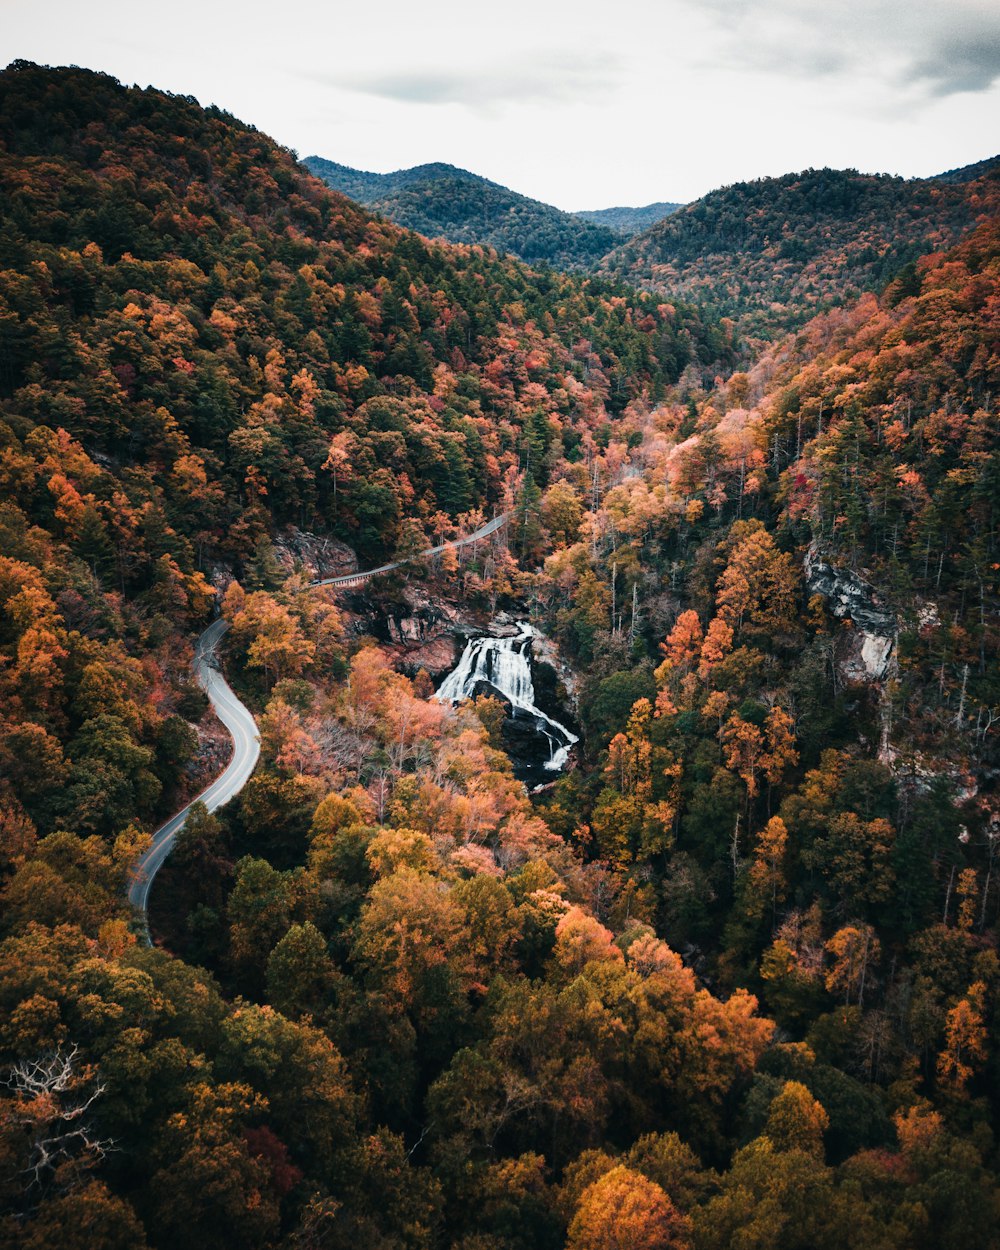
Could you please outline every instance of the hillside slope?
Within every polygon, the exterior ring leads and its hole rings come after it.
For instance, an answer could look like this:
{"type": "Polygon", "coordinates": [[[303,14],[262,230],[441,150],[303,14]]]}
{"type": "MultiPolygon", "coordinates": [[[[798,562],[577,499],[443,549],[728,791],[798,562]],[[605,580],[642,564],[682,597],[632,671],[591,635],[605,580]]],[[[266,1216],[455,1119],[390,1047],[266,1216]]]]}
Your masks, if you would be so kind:
{"type": "MultiPolygon", "coordinates": [[[[964,1156],[967,1236],[997,1246],[990,1210],[999,1193],[992,1143],[1000,1109],[997,1084],[1000,803],[1000,438],[995,411],[1000,364],[1000,217],[993,215],[953,248],[924,257],[883,291],[815,318],[708,392],[683,385],[658,409],[622,418],[618,453],[595,465],[600,497],[572,466],[558,466],[552,492],[576,494],[579,522],[565,542],[557,532],[536,589],[549,629],[581,670],[589,766],[562,779],[542,810],[551,828],[578,841],[595,863],[614,865],[618,904],[648,917],[672,948],[689,952],[716,985],[757,994],[783,1034],[759,1066],[743,1110],[746,1142],[789,1096],[792,1079],[823,1140],[807,1173],[833,1186],[822,1201],[825,1214],[850,1209],[859,1244],[894,1244],[895,1234],[873,1228],[923,1192],[932,1155],[948,1174],[964,1156]],[[594,601],[606,609],[595,627],[594,601]]],[[[695,1211],[696,1245],[725,1250],[786,1205],[773,1169],[790,1162],[784,1148],[771,1155],[758,1140],[738,1151],[717,1196],[695,1211]]],[[[759,1244],[850,1246],[855,1233],[827,1225],[789,1240],[764,1232],[759,1244]]],[[[927,1226],[900,1233],[897,1246],[933,1246],[927,1226]]]]}
{"type": "Polygon", "coordinates": [[[854,299],[864,291],[879,288],[919,255],[953,244],[996,200],[998,185],[996,170],[978,181],[954,185],[937,180],[906,180],[888,176],[824,169],[736,184],[717,190],[678,211],[610,254],[602,263],[602,271],[668,296],[702,301],[718,316],[732,317],[745,335],[768,341],[828,308],[854,299]]]}
{"type": "Polygon", "coordinates": [[[611,223],[595,223],[519,194],[479,176],[446,164],[430,164],[383,175],[358,171],[314,156],[305,158],[304,164],[327,184],[396,223],[430,238],[442,238],[456,243],[484,245],[534,264],[545,262],[558,268],[589,268],[619,242],[623,233],[609,228],[611,223]]]}
{"type": "Polygon", "coordinates": [[[948,183],[966,183],[974,181],[988,175],[995,175],[1000,167],[1000,156],[995,156],[972,164],[934,175],[933,181],[948,183]]]}
{"type": "Polygon", "coordinates": [[[623,235],[631,236],[646,230],[683,207],[682,203],[672,202],[656,202],[648,205],[637,207],[622,206],[593,210],[579,210],[574,215],[597,224],[603,225],[623,235]]]}

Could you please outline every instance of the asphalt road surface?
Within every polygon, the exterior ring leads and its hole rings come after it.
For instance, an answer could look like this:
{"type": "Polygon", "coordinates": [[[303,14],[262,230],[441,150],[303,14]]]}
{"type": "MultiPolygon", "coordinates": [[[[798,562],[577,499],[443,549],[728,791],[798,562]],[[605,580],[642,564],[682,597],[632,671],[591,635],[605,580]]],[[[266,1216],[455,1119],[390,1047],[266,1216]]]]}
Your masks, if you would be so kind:
{"type": "Polygon", "coordinates": [[[147,912],[148,897],[155,875],[173,848],[177,833],[183,826],[194,803],[203,802],[210,812],[221,807],[240,791],[254,770],[260,753],[258,730],[254,718],[233,692],[219,669],[215,648],[229,624],[220,618],[201,634],[196,645],[193,668],[197,680],[207,694],[215,713],[228,731],[233,741],[233,755],[225,770],[194,800],[158,829],[154,835],[152,847],[135,863],[128,891],[128,901],[142,913],[147,943],[149,939],[147,912]]]}
{"type": "MultiPolygon", "coordinates": [[[[503,513],[464,538],[449,541],[430,548],[420,553],[420,559],[438,554],[449,548],[458,548],[475,543],[495,533],[506,523],[509,514],[503,513]]],[[[408,561],[395,561],[373,569],[322,580],[309,584],[315,587],[338,586],[350,587],[359,585],[379,575],[404,567],[408,561]]]]}

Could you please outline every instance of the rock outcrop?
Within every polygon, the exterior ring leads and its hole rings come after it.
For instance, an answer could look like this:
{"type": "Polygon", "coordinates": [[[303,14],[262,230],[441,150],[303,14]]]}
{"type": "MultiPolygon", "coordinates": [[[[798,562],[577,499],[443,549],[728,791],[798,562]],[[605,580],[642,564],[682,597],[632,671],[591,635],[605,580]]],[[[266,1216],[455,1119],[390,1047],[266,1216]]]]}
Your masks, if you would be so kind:
{"type": "Polygon", "coordinates": [[[303,568],[310,580],[320,580],[326,578],[346,575],[356,572],[358,568],[357,556],[350,547],[336,539],[318,535],[292,527],[286,527],[275,540],[275,554],[284,571],[289,574],[299,565],[303,568]]]}
{"type": "Polygon", "coordinates": [[[400,668],[411,673],[423,668],[434,678],[453,668],[465,638],[480,632],[480,625],[462,614],[459,608],[446,600],[433,597],[418,583],[407,583],[389,597],[383,584],[375,594],[368,585],[349,592],[342,599],[344,620],[350,632],[356,636],[368,636],[377,640],[400,668]]]}
{"type": "Polygon", "coordinates": [[[822,559],[814,547],[810,547],[805,560],[806,583],[810,593],[823,596],[832,615],[853,625],[853,630],[844,634],[838,642],[838,665],[844,678],[850,681],[882,682],[890,672],[893,663],[898,624],[895,615],[886,605],[875,588],[853,571],[837,567],[822,559]]]}

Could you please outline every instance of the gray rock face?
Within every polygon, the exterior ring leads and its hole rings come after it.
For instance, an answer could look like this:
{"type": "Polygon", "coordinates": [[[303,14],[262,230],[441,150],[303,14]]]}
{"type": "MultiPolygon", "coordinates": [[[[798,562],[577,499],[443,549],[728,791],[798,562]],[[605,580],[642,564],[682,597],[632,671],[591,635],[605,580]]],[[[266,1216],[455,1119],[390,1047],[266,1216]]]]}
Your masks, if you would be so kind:
{"type": "Polygon", "coordinates": [[[430,596],[418,582],[393,588],[391,595],[376,583],[368,583],[348,591],[339,602],[347,631],[356,637],[369,636],[383,644],[403,670],[411,673],[423,668],[436,677],[454,666],[459,648],[459,639],[481,632],[479,623],[462,616],[458,607],[448,601],[430,596]]]}
{"type": "Polygon", "coordinates": [[[835,567],[823,560],[811,548],[807,554],[805,569],[807,585],[811,593],[817,593],[827,598],[829,609],[833,615],[841,619],[850,618],[860,630],[872,635],[895,637],[897,630],[896,618],[891,611],[880,605],[879,593],[868,583],[852,571],[835,567]]]}
{"type": "Polygon", "coordinates": [[[302,564],[311,580],[350,574],[357,571],[358,564],[356,554],[345,544],[333,538],[316,535],[289,525],[277,538],[275,544],[275,553],[279,563],[287,573],[291,573],[296,564],[302,564]]]}
{"type": "Polygon", "coordinates": [[[415,646],[430,642],[454,630],[458,620],[458,614],[453,605],[430,597],[424,589],[416,584],[407,584],[401,591],[398,601],[385,606],[383,611],[385,628],[389,641],[404,646],[415,646]]]}
{"type": "Polygon", "coordinates": [[[892,663],[898,627],[895,615],[883,603],[874,587],[852,571],[836,567],[819,557],[812,546],[807,553],[805,564],[806,583],[810,593],[822,595],[827,601],[831,614],[854,625],[854,633],[841,643],[839,659],[843,674],[849,681],[882,681],[888,674],[892,663]]]}

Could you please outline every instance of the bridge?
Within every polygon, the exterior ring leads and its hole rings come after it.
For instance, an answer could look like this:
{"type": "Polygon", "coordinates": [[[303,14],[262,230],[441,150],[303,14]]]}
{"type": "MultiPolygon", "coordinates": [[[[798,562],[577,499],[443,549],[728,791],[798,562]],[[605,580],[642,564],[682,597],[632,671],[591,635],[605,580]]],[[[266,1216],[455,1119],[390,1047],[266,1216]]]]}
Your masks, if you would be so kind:
{"type": "MultiPolygon", "coordinates": [[[[475,544],[499,531],[509,520],[509,513],[503,513],[465,537],[445,542],[421,552],[415,559],[423,559],[439,554],[449,548],[456,549],[475,544]]],[[[336,587],[351,588],[359,586],[376,577],[404,567],[412,561],[404,560],[397,560],[369,570],[311,582],[310,587],[336,587]]]]}

